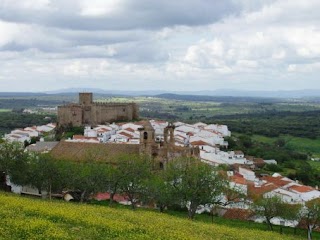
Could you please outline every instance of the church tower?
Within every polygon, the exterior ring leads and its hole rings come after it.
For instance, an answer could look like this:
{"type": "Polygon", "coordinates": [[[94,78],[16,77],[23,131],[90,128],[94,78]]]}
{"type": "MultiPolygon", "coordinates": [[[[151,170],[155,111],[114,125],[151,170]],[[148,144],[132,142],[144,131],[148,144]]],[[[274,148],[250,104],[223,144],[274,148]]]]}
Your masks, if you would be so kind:
{"type": "Polygon", "coordinates": [[[146,154],[150,156],[154,155],[153,154],[153,150],[154,150],[156,146],[155,139],[155,131],[153,127],[151,125],[149,121],[147,121],[143,126],[142,128],[139,128],[140,134],[140,154],[146,154]]]}

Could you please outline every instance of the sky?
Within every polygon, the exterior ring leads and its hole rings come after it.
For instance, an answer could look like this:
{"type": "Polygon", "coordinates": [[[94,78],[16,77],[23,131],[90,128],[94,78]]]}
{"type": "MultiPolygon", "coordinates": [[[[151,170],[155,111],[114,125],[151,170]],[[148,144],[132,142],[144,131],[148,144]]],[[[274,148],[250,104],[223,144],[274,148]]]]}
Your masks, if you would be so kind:
{"type": "Polygon", "coordinates": [[[0,0],[0,92],[9,91],[46,91],[70,88],[99,88],[109,90],[160,90],[189,91],[226,89],[249,90],[283,90],[320,89],[320,0],[185,0],[181,1],[165,0],[44,0],[0,0]]]}

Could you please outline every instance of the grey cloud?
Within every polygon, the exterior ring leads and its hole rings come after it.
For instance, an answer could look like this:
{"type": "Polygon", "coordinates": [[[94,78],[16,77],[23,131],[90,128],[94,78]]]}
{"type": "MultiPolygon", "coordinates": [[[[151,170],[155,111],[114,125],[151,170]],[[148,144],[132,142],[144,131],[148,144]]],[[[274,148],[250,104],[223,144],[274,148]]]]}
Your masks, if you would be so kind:
{"type": "Polygon", "coordinates": [[[121,9],[113,14],[104,14],[100,16],[81,16],[80,11],[80,6],[78,1],[71,0],[67,1],[56,0],[52,0],[49,9],[27,9],[21,8],[11,5],[0,8],[0,18],[6,21],[16,22],[33,23],[54,27],[63,28],[89,30],[117,30],[140,29],[156,29],[179,25],[193,26],[210,24],[217,21],[230,14],[236,14],[240,12],[239,7],[231,0],[210,0],[196,0],[174,1],[151,1],[147,0],[133,1],[126,0],[121,9]]]}

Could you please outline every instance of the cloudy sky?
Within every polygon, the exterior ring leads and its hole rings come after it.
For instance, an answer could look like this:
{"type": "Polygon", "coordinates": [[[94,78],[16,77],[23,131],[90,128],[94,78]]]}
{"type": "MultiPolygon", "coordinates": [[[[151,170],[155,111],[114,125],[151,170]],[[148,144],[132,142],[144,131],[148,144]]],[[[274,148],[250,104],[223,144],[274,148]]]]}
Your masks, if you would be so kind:
{"type": "Polygon", "coordinates": [[[110,90],[215,90],[220,89],[271,90],[320,89],[320,0],[314,0],[171,0],[18,0],[0,0],[0,91],[43,91],[67,88],[100,88],[110,90]]]}

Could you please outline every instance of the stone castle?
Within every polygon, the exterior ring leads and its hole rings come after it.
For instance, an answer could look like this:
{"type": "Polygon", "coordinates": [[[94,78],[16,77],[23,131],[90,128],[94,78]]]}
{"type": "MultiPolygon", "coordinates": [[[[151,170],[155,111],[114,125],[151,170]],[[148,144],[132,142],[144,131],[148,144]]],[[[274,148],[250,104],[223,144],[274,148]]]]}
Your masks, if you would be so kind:
{"type": "Polygon", "coordinates": [[[137,103],[107,103],[93,102],[93,93],[79,93],[79,103],[73,103],[62,106],[58,106],[58,126],[67,126],[65,125],[79,126],[88,125],[95,126],[99,124],[105,124],[106,122],[121,121],[130,121],[139,118],[139,111],[137,103]]]}

